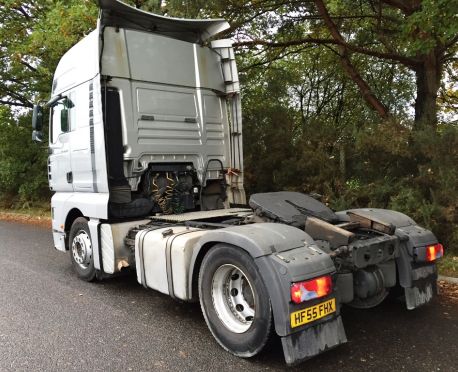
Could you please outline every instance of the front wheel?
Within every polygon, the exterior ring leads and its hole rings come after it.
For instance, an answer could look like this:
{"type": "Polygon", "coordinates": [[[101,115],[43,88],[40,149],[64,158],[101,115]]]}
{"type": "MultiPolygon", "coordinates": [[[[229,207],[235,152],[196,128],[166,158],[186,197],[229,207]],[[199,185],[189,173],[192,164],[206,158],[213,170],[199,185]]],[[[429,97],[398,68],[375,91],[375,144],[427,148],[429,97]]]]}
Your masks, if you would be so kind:
{"type": "Polygon", "coordinates": [[[96,271],[94,266],[92,241],[87,221],[84,217],[78,217],[73,223],[70,231],[69,240],[69,247],[71,263],[79,278],[89,282],[95,280],[96,276],[96,271]]]}
{"type": "Polygon", "coordinates": [[[244,251],[231,245],[218,244],[206,255],[202,263],[199,278],[199,294],[201,307],[208,327],[219,344],[229,352],[240,357],[250,357],[259,353],[268,341],[272,325],[272,313],[269,295],[253,259],[244,251]]]}

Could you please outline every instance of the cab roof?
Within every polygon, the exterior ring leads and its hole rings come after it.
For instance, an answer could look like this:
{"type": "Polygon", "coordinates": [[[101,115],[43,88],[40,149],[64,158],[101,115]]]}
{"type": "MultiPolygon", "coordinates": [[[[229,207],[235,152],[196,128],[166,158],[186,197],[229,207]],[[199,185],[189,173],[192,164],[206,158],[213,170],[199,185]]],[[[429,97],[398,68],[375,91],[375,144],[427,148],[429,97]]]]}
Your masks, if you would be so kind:
{"type": "Polygon", "coordinates": [[[117,0],[99,0],[99,6],[101,10],[99,18],[102,27],[108,26],[131,29],[155,33],[188,42],[195,43],[201,43],[205,41],[230,27],[227,21],[223,19],[194,20],[168,17],[158,15],[140,10],[117,0]]]}

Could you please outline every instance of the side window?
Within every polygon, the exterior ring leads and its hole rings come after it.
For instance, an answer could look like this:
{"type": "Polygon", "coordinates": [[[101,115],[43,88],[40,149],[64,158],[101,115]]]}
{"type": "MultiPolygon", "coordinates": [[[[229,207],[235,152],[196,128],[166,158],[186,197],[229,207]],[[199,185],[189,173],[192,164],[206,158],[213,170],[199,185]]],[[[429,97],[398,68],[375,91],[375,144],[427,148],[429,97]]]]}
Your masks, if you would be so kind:
{"type": "Polygon", "coordinates": [[[50,133],[51,137],[51,143],[56,143],[57,140],[60,134],[65,133],[71,131],[71,118],[75,116],[74,113],[74,105],[72,99],[70,98],[74,95],[70,95],[68,99],[67,97],[60,101],[52,108],[51,119],[50,133]]]}

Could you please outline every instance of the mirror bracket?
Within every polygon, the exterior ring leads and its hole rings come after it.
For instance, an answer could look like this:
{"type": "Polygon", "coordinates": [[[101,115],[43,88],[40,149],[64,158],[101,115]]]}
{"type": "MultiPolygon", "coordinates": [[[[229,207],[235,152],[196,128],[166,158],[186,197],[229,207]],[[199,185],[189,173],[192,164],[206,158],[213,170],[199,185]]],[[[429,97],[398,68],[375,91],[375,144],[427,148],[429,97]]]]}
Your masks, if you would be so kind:
{"type": "Polygon", "coordinates": [[[39,143],[43,142],[43,132],[41,131],[33,130],[32,135],[32,140],[37,143],[39,143]]]}

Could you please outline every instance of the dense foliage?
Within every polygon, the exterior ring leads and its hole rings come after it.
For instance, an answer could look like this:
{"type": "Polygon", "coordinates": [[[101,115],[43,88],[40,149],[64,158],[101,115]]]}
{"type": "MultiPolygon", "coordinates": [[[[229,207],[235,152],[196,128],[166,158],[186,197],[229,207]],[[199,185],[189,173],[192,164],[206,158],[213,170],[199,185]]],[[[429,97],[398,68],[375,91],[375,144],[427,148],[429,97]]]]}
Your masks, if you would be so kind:
{"type": "MultiPolygon", "coordinates": [[[[458,137],[457,116],[458,102],[457,83],[458,0],[363,0],[293,1],[273,0],[253,1],[237,0],[193,1],[125,0],[129,4],[147,10],[178,17],[225,17],[233,26],[224,36],[233,38],[236,44],[243,87],[245,157],[245,179],[248,193],[287,189],[323,195],[322,199],[335,209],[368,206],[394,209],[407,213],[421,224],[433,229],[447,246],[458,250],[458,137]]],[[[94,1],[66,0],[32,0],[24,2],[5,0],[0,7],[0,197],[7,206],[26,206],[48,197],[46,174],[46,148],[30,143],[30,113],[26,110],[35,101],[48,98],[53,71],[61,54],[94,27],[98,10],[94,1]]]]}

